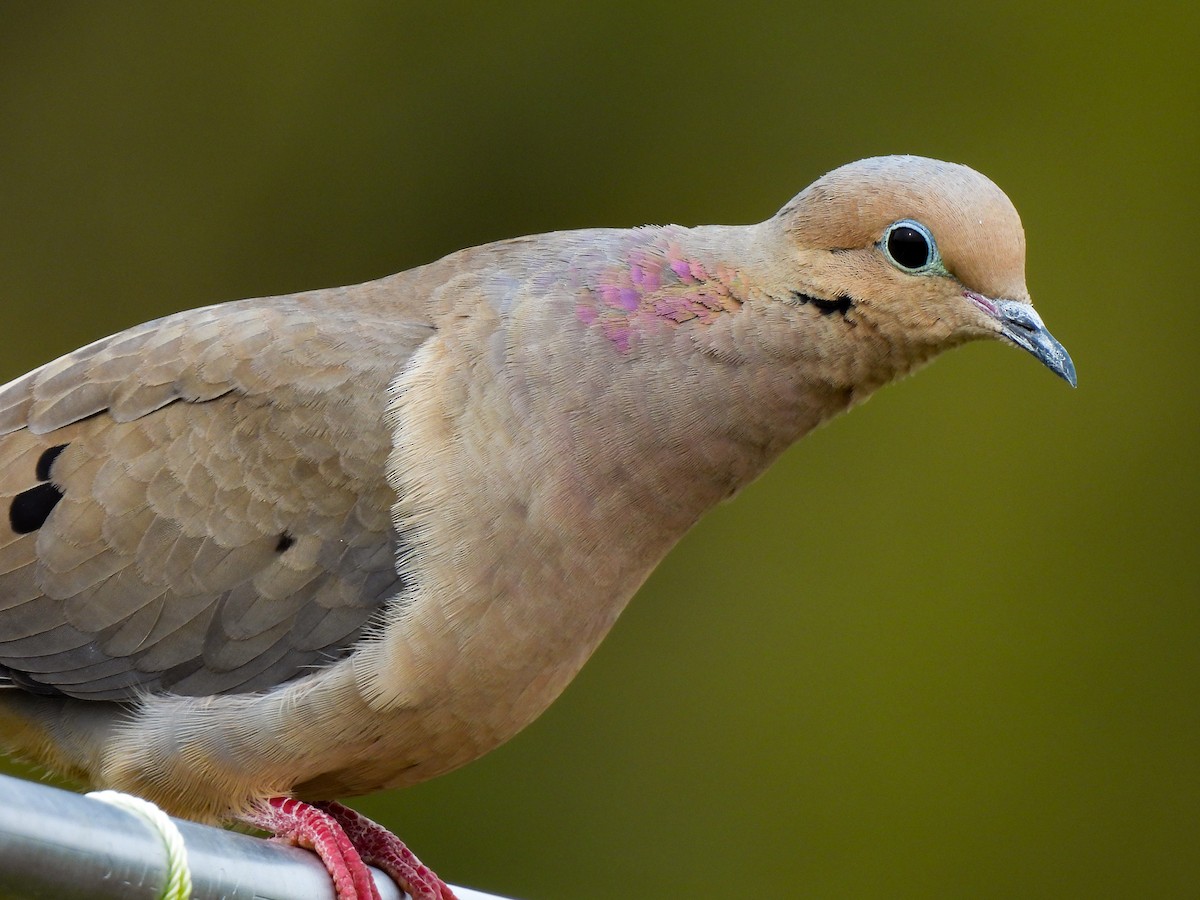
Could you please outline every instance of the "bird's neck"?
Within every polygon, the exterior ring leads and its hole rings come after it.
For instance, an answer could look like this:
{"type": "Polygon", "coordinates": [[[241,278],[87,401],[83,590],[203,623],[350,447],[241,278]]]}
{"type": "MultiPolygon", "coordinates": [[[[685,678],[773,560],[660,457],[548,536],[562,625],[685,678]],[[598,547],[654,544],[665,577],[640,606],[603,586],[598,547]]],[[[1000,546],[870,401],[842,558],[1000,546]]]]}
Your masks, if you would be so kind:
{"type": "Polygon", "coordinates": [[[656,511],[661,546],[668,547],[711,506],[737,492],[804,434],[931,356],[896,337],[892,322],[879,321],[869,303],[854,304],[813,254],[812,282],[794,284],[797,252],[773,220],[751,226],[654,227],[622,231],[582,233],[570,280],[551,294],[515,308],[502,328],[523,337],[509,341],[509,369],[496,376],[522,375],[508,393],[530,412],[529,433],[563,437],[555,456],[574,471],[573,482],[588,497],[620,494],[624,507],[656,511]],[[544,390],[552,402],[526,395],[544,390]],[[576,402],[559,403],[566,391],[576,402]],[[528,335],[552,336],[531,343],[528,335]]]}

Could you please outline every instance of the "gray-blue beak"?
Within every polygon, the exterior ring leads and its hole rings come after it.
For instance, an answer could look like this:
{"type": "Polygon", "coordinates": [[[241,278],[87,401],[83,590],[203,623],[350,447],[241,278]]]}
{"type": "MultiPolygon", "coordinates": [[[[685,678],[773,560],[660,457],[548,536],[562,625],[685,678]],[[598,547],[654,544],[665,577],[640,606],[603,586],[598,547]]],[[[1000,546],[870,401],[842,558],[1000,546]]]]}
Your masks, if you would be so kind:
{"type": "Polygon", "coordinates": [[[1062,344],[1051,335],[1038,314],[1031,305],[1009,300],[993,300],[992,303],[998,310],[1002,334],[1013,344],[1027,351],[1073,387],[1077,386],[1076,370],[1070,356],[1062,344]]]}

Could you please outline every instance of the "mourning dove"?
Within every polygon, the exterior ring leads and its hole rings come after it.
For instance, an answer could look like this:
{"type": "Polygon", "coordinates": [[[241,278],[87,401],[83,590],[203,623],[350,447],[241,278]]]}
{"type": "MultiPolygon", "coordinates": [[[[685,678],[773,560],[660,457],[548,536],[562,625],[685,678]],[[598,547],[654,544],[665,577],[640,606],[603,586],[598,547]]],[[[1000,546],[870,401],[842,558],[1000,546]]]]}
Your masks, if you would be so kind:
{"type": "Polygon", "coordinates": [[[0,501],[8,516],[0,528],[0,727],[7,750],[90,785],[138,793],[181,817],[255,822],[321,852],[343,899],[372,896],[359,856],[384,865],[419,900],[452,895],[392,837],[345,807],[317,801],[414,784],[470,762],[518,733],[565,688],[658,561],[707,510],[738,492],[800,436],[946,349],[977,338],[998,338],[1025,349],[1074,386],[1074,365],[1031,306],[1024,279],[1025,238],[1018,215],[1003,191],[969,167],[900,155],[854,162],[823,176],[767,221],[754,225],[579,230],[499,241],[363,285],[210,306],[169,316],[102,339],[0,388],[0,501]]]}

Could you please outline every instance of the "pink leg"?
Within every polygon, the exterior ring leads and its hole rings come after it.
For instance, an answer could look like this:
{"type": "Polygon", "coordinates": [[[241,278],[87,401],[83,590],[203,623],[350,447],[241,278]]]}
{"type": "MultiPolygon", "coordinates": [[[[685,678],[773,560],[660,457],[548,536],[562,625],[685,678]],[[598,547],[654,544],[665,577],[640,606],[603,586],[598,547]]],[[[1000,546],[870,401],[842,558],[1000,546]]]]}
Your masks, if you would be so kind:
{"type": "Polygon", "coordinates": [[[415,900],[456,900],[454,893],[437,875],[419,861],[415,855],[394,835],[381,826],[356,811],[337,802],[323,802],[315,805],[339,824],[346,836],[367,863],[377,866],[388,874],[415,900]]]}
{"type": "Polygon", "coordinates": [[[309,804],[289,798],[276,797],[261,802],[243,819],[248,823],[271,833],[278,839],[312,850],[317,853],[332,878],[338,900],[380,900],[380,896],[363,860],[342,828],[333,816],[309,804]]]}

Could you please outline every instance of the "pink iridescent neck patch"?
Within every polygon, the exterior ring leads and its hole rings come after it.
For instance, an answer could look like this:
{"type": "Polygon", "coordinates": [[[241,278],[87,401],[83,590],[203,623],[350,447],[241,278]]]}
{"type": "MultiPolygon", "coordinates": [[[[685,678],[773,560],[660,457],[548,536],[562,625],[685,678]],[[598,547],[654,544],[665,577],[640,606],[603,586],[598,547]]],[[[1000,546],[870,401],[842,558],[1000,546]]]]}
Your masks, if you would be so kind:
{"type": "MultiPolygon", "coordinates": [[[[685,254],[678,240],[683,229],[669,227],[658,230],[649,241],[629,247],[623,263],[605,267],[576,304],[578,319],[588,325],[598,325],[611,343],[622,353],[628,352],[639,331],[688,323],[708,325],[724,314],[738,310],[741,302],[730,289],[738,279],[737,272],[724,264],[708,267],[685,254]]],[[[650,237],[647,231],[638,236],[650,237]]]]}

